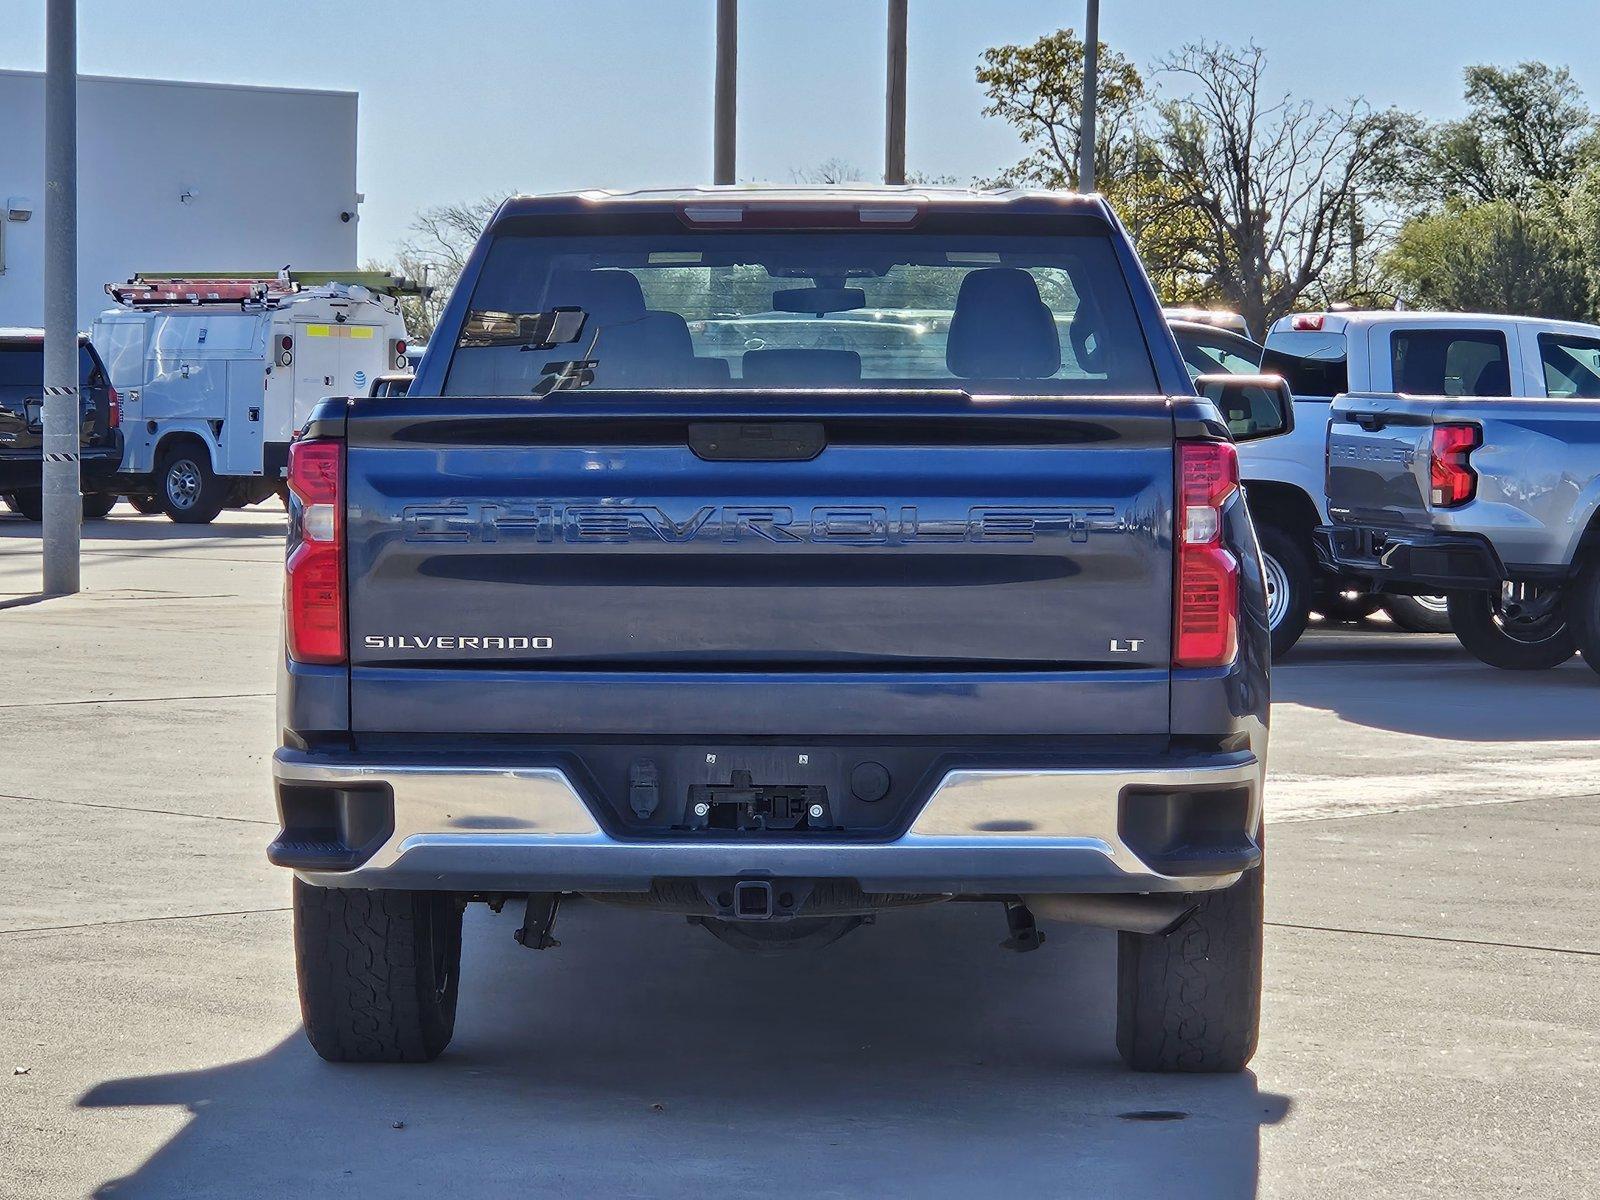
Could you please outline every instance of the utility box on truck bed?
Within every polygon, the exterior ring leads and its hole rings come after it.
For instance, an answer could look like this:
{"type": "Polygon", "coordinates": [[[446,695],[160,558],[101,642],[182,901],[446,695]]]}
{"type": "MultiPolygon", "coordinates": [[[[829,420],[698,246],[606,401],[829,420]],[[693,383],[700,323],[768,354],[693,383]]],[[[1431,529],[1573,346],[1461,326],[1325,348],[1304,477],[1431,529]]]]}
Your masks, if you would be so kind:
{"type": "Polygon", "coordinates": [[[376,273],[347,272],[346,281],[305,280],[285,272],[283,277],[136,277],[127,284],[107,285],[117,304],[94,321],[94,338],[103,343],[112,381],[124,397],[123,491],[148,496],[175,521],[207,522],[226,506],[254,503],[282,491],[290,438],[323,396],[366,391],[370,381],[382,373],[405,368],[405,328],[394,294],[404,283],[376,273]]]}

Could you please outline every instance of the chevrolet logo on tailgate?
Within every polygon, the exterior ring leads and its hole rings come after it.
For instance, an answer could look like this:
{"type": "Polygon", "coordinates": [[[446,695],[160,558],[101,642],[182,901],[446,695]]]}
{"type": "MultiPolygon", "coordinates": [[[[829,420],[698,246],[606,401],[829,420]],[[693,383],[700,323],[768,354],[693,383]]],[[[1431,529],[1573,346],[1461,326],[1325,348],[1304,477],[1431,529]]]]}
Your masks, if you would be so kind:
{"type": "Polygon", "coordinates": [[[787,506],[706,505],[676,518],[658,506],[509,501],[407,506],[401,514],[406,542],[492,543],[511,540],[550,544],[713,541],[723,543],[902,545],[922,543],[1031,543],[1039,537],[1064,537],[1074,543],[1087,543],[1090,533],[1123,529],[1112,506],[976,506],[952,516],[928,517],[915,506],[817,505],[808,512],[787,506]]]}

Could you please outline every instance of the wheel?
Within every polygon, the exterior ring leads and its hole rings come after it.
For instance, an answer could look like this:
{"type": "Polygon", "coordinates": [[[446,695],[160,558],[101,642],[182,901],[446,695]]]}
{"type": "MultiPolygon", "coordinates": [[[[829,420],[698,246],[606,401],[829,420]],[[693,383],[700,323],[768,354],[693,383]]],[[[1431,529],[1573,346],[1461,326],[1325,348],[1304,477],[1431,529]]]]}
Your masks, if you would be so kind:
{"type": "Polygon", "coordinates": [[[9,495],[9,502],[14,512],[29,521],[36,522],[42,521],[43,513],[42,491],[38,489],[22,489],[9,495]]]}
{"type": "Polygon", "coordinates": [[[308,1039],[321,1058],[336,1062],[425,1062],[436,1058],[451,1041],[458,998],[462,913],[452,894],[440,892],[319,888],[295,879],[293,887],[295,953],[303,1023],[308,1039]]]}
{"type": "Polygon", "coordinates": [[[137,512],[147,515],[160,514],[163,510],[159,501],[154,495],[131,495],[126,497],[127,501],[137,512]]]}
{"type": "Polygon", "coordinates": [[[1311,570],[1305,549],[1293,535],[1276,526],[1263,525],[1258,528],[1258,538],[1262,552],[1267,594],[1267,616],[1271,639],[1271,653],[1274,660],[1280,658],[1299,640],[1305,629],[1310,610],[1311,570]]]}
{"type": "Polygon", "coordinates": [[[1416,633],[1448,633],[1452,631],[1447,599],[1443,596],[1422,596],[1390,595],[1382,598],[1382,606],[1396,625],[1403,630],[1416,633]]]}
{"type": "Polygon", "coordinates": [[[16,502],[11,494],[8,493],[4,494],[0,494],[0,503],[3,503],[6,508],[11,511],[16,512],[17,510],[16,502]]]}
{"type": "Polygon", "coordinates": [[[96,520],[106,518],[116,505],[118,498],[116,494],[92,494],[84,496],[82,502],[84,520],[96,520]]]}
{"type": "Polygon", "coordinates": [[[1172,931],[1163,935],[1119,933],[1117,1046],[1127,1066],[1139,1071],[1231,1073],[1243,1070],[1256,1050],[1259,1024],[1263,941],[1263,865],[1249,871],[1230,888],[1204,893],[1196,910],[1172,931]]]}
{"type": "Polygon", "coordinates": [[[222,511],[227,495],[226,482],[213,473],[205,448],[185,441],[164,452],[157,474],[159,485],[157,497],[161,509],[171,520],[181,523],[209,523],[222,511]]]}
{"type": "Polygon", "coordinates": [[[1600,674],[1600,557],[1589,562],[1580,573],[1568,596],[1568,613],[1576,643],[1587,665],[1600,674]]]}
{"type": "Polygon", "coordinates": [[[1567,623],[1560,589],[1542,589],[1529,585],[1507,583],[1497,592],[1458,592],[1448,595],[1448,611],[1451,624],[1459,641],[1472,654],[1487,664],[1506,670],[1538,670],[1556,667],[1570,659],[1578,647],[1567,623]]]}
{"type": "Polygon", "coordinates": [[[1381,605],[1380,598],[1369,594],[1351,591],[1340,591],[1331,593],[1318,600],[1315,607],[1329,621],[1348,623],[1358,622],[1372,615],[1381,605]]]}

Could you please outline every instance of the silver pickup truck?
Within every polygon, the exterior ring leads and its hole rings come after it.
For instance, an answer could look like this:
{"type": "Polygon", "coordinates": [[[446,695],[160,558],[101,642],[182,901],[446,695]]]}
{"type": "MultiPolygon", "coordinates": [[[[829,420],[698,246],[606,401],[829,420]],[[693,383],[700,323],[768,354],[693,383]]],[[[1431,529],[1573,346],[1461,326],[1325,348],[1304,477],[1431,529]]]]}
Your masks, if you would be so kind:
{"type": "Polygon", "coordinates": [[[1348,394],[1334,401],[1327,436],[1327,497],[1331,524],[1316,530],[1317,551],[1324,566],[1358,578],[1378,593],[1448,593],[1451,622],[1462,644],[1482,661],[1502,669],[1531,670],[1559,666],[1579,651],[1600,672],[1600,339],[1581,344],[1540,346],[1546,375],[1556,378],[1548,399],[1348,394]]]}

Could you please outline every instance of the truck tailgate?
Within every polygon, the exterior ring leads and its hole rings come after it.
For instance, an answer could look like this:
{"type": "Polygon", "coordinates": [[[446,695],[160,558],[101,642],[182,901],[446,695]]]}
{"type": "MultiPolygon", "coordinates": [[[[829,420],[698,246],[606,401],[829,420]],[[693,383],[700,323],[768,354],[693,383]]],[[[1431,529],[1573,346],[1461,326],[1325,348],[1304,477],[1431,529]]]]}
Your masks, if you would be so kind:
{"type": "Polygon", "coordinates": [[[1338,398],[1332,406],[1327,435],[1327,490],[1329,513],[1336,520],[1363,521],[1395,526],[1428,526],[1431,522],[1429,503],[1431,439],[1436,405],[1435,399],[1352,394],[1338,398]]]}
{"type": "MultiPolygon", "coordinates": [[[[1122,732],[1165,731],[1171,616],[1172,417],[1161,399],[969,399],[960,393],[693,395],[575,392],[545,398],[363,400],[352,406],[348,429],[348,565],[353,729],[453,729],[452,704],[473,695],[470,728],[552,732],[546,685],[567,682],[569,703],[604,707],[603,725],[626,724],[628,705],[670,678],[702,681],[709,690],[684,695],[683,712],[705,705],[717,680],[765,678],[766,686],[729,691],[771,699],[810,679],[825,704],[847,694],[886,704],[914,677],[978,699],[986,683],[1076,672],[1103,703],[1079,704],[1081,729],[1114,719],[1122,732]]],[[[838,711],[838,733],[851,732],[854,718],[838,711]]],[[[1059,719],[1040,713],[1041,732],[1060,728],[1059,719]]],[[[631,731],[661,722],[636,712],[631,731]]]]}

